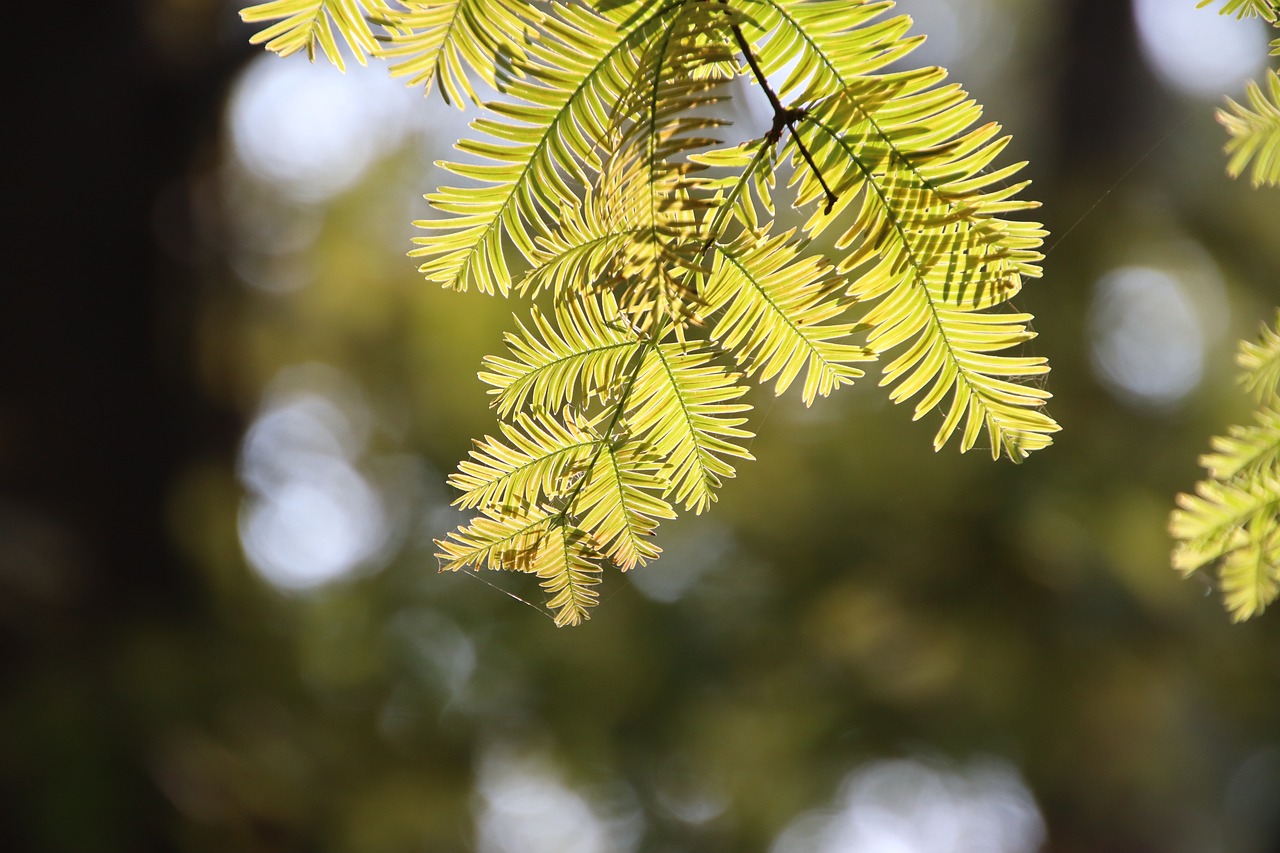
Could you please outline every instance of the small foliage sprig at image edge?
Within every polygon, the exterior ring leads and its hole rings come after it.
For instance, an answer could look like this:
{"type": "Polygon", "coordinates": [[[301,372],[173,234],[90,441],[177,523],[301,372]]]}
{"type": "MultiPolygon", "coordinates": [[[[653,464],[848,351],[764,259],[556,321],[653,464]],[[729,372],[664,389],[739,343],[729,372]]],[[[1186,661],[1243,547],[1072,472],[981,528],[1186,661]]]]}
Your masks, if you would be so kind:
{"type": "MultiPolygon", "coordinates": [[[[1246,106],[1228,97],[1226,108],[1217,112],[1218,121],[1225,127],[1230,138],[1225,148],[1228,158],[1227,172],[1231,177],[1238,178],[1252,162],[1251,181],[1254,187],[1267,186],[1280,187],[1280,76],[1275,69],[1267,69],[1262,85],[1252,80],[1246,83],[1246,106]]],[[[1239,19],[1260,18],[1278,31],[1270,46],[1271,56],[1280,56],[1280,2],[1276,0],[1225,0],[1218,12],[1222,15],[1233,15],[1239,19]]],[[[1208,6],[1219,0],[1201,0],[1197,8],[1208,6]]]]}
{"type": "Polygon", "coordinates": [[[889,3],[842,0],[612,0],[530,3],[513,0],[276,0],[243,10],[244,20],[270,24],[252,39],[283,56],[302,50],[344,64],[335,31],[360,63],[372,54],[392,61],[391,71],[459,106],[471,100],[484,110],[457,148],[464,158],[441,164],[465,183],[426,195],[441,218],[423,220],[414,251],[425,279],[453,289],[543,299],[506,339],[507,355],[486,357],[480,377],[490,387],[501,436],[485,436],[449,480],[476,518],[438,542],[442,571],[475,567],[537,574],[558,625],[578,624],[588,616],[604,566],[630,570],[660,555],[652,534],[678,510],[704,511],[739,460],[749,460],[747,381],[770,385],[778,395],[797,384],[806,405],[863,376],[862,364],[885,360],[881,382],[894,402],[913,401],[914,419],[941,410],[935,450],[957,436],[962,453],[985,441],[993,454],[1017,461],[1050,444],[1058,425],[1044,412],[1046,360],[1005,352],[1031,339],[1030,315],[1007,309],[1026,279],[1040,276],[1042,226],[1016,217],[1038,205],[1021,197],[1020,163],[993,167],[1010,138],[937,66],[896,70],[922,39],[889,3]],[[738,77],[772,109],[772,122],[739,145],[723,146],[724,106],[738,77]],[[783,231],[773,221],[781,201],[801,210],[804,224],[783,231]],[[496,97],[482,100],[472,79],[483,81],[496,97]]]}
{"type": "MultiPolygon", "coordinates": [[[[1241,341],[1236,361],[1244,370],[1239,379],[1257,402],[1252,426],[1231,426],[1226,435],[1211,439],[1211,452],[1198,459],[1209,475],[1196,484],[1195,494],[1179,493],[1168,527],[1174,542],[1172,565],[1186,577],[1215,565],[1223,603],[1234,622],[1242,622],[1262,613],[1280,594],[1280,311],[1274,328],[1263,326],[1258,342],[1241,341]]],[[[1217,117],[1229,133],[1227,173],[1237,179],[1252,162],[1252,186],[1280,186],[1280,75],[1271,68],[1266,73],[1267,93],[1253,80],[1246,84],[1248,108],[1227,97],[1227,108],[1218,110],[1217,117]]],[[[1239,18],[1260,18],[1280,30],[1280,4],[1272,0],[1226,0],[1218,13],[1239,18]]],[[[1271,44],[1271,55],[1280,56],[1279,36],[1271,44]]],[[[1216,0],[1201,0],[1199,7],[1209,6],[1216,0]]]]}
{"type": "Polygon", "coordinates": [[[1257,342],[1241,341],[1236,361],[1244,370],[1239,379],[1258,404],[1252,425],[1230,427],[1226,435],[1211,439],[1211,453],[1199,457],[1209,476],[1197,484],[1195,494],[1180,494],[1170,520],[1170,531],[1177,543],[1173,552],[1173,566],[1186,575],[1216,563],[1225,606],[1235,621],[1243,621],[1259,614],[1280,595],[1280,310],[1274,327],[1263,326],[1257,342]]]}

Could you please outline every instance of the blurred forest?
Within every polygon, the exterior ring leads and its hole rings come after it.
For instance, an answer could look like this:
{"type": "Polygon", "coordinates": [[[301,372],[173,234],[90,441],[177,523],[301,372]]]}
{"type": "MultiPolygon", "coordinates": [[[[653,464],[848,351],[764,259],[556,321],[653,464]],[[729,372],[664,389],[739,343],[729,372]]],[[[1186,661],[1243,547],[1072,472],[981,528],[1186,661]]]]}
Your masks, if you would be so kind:
{"type": "MultiPolygon", "coordinates": [[[[51,852],[491,853],[867,852],[1276,853],[1280,850],[1280,613],[1231,626],[1208,577],[1182,580],[1169,567],[1168,517],[1175,493],[1192,489],[1209,437],[1248,417],[1231,354],[1280,304],[1280,194],[1226,179],[1215,106],[1266,65],[1265,31],[1180,0],[901,0],[930,39],[912,61],[944,64],[1012,135],[1051,233],[1044,277],[1018,297],[1040,333],[1031,350],[1050,359],[1051,411],[1065,430],[1023,466],[929,448],[935,421],[914,423],[869,380],[805,410],[796,395],[756,394],[754,454],[710,513],[663,525],[660,562],[607,580],[592,621],[557,630],[524,577],[437,574],[433,542],[458,523],[443,479],[493,419],[475,370],[509,325],[513,303],[424,285],[404,252],[466,117],[389,79],[382,64],[347,71],[263,54],[226,0],[125,0],[77,5],[76,21],[21,61],[10,113],[24,119],[10,167],[9,265],[0,318],[0,850],[51,852]]],[[[735,121],[768,123],[742,103],[735,121]]]]}

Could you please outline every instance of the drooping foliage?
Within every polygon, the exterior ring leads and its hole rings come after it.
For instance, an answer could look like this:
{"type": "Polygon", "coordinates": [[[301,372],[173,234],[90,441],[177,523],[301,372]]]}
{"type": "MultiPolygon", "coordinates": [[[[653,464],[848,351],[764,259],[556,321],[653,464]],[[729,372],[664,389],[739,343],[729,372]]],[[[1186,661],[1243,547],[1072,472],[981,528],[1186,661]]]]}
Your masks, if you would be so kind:
{"type": "MultiPolygon", "coordinates": [[[[701,513],[749,453],[747,381],[770,384],[778,395],[795,385],[806,405],[861,377],[865,366],[884,357],[882,380],[894,402],[913,400],[915,419],[940,411],[936,449],[956,436],[962,452],[980,444],[1015,461],[1049,444],[1058,425],[1043,412],[1045,360],[1007,352],[1030,338],[1029,315],[1005,308],[1026,279],[1039,276],[1041,226],[1017,217],[1037,205],[1021,198],[1020,163],[994,166],[1009,139],[940,68],[903,69],[902,61],[922,41],[889,3],[846,0],[605,0],[532,4],[510,0],[416,0],[367,10],[384,31],[380,52],[417,86],[438,86],[451,103],[481,99],[470,81],[482,80],[495,92],[447,169],[461,180],[426,196],[442,217],[422,222],[414,254],[426,279],[452,289],[542,299],[506,338],[507,355],[486,357],[480,376],[491,388],[501,434],[482,439],[450,480],[476,518],[439,542],[442,569],[481,567],[538,574],[559,625],[586,619],[603,566],[627,570],[659,556],[654,530],[680,508],[701,513]],[[769,103],[773,120],[726,147],[724,102],[736,91],[769,103]],[[772,221],[780,202],[802,210],[803,226],[785,231],[772,221]]],[[[291,35],[267,45],[283,52],[326,41],[329,19],[359,46],[365,23],[350,19],[351,2],[279,2],[250,8],[245,17],[293,16],[266,31],[291,35]]]]}

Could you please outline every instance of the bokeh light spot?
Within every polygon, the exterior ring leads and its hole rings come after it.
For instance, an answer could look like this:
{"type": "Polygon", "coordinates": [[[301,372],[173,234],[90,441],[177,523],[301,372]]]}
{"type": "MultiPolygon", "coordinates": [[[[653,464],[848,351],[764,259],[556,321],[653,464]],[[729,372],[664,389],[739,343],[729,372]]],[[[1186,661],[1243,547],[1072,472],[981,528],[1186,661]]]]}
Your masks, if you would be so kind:
{"type": "Polygon", "coordinates": [[[847,777],[835,809],[814,811],[801,816],[780,835],[771,853],[968,853],[979,849],[988,853],[1034,853],[1045,839],[1045,826],[1036,803],[1017,772],[1004,762],[985,761],[955,770],[930,766],[915,760],[890,760],[868,764],[847,777]]]}
{"type": "Polygon", "coordinates": [[[248,493],[242,503],[239,522],[242,547],[251,565],[266,581],[283,590],[304,590],[336,580],[370,561],[382,551],[390,537],[390,523],[379,493],[355,465],[365,443],[363,411],[347,412],[358,405],[351,397],[343,402],[324,395],[309,380],[323,379],[329,371],[311,365],[284,371],[269,390],[263,410],[248,431],[241,447],[240,478],[248,493]]]}
{"type": "Polygon", "coordinates": [[[735,543],[731,533],[727,529],[713,521],[698,517],[696,529],[674,522],[663,540],[663,558],[646,566],[642,570],[628,573],[628,577],[647,598],[663,603],[672,603],[680,599],[710,572],[717,568],[725,557],[732,552],[735,543]]]}
{"type": "Polygon", "coordinates": [[[411,127],[414,114],[423,111],[423,99],[387,75],[384,67],[351,64],[345,74],[325,62],[309,63],[297,56],[286,59],[264,54],[252,62],[240,77],[231,97],[229,120],[235,157],[246,170],[276,187],[285,196],[297,202],[321,202],[353,185],[375,160],[399,147],[411,127]]]}
{"type": "Polygon", "coordinates": [[[1095,286],[1089,318],[1090,352],[1096,374],[1120,400],[1141,405],[1163,406],[1175,403],[1200,383],[1207,339],[1188,286],[1167,272],[1149,267],[1134,266],[1115,269],[1102,277],[1095,286]]]}
{"type": "Polygon", "coordinates": [[[917,67],[923,64],[936,64],[956,71],[959,66],[971,74],[979,66],[983,69],[993,69],[1008,58],[1013,45],[1016,25],[1012,17],[1004,10],[994,8],[990,0],[900,0],[896,10],[909,14],[914,22],[912,33],[926,35],[926,42],[904,62],[907,66],[917,67]]]}
{"type": "Polygon", "coordinates": [[[627,853],[636,847],[639,835],[637,823],[631,816],[607,815],[586,797],[566,785],[549,761],[540,756],[514,754],[504,749],[494,749],[481,763],[478,781],[480,807],[478,817],[478,850],[482,853],[627,853]]]}
{"type": "Polygon", "coordinates": [[[1267,27],[1260,19],[1237,20],[1232,16],[1217,15],[1216,8],[1197,8],[1196,0],[1134,0],[1134,14],[1142,49],[1151,67],[1168,84],[1189,94],[1211,98],[1242,89],[1244,81],[1256,75],[1264,65],[1267,52],[1267,27]]]}

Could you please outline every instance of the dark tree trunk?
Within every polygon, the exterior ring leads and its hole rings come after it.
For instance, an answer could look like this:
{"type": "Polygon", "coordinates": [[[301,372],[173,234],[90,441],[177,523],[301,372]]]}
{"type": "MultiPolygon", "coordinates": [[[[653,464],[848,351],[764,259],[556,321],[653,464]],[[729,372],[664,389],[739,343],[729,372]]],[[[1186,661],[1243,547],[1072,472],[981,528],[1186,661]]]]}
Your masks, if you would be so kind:
{"type": "Polygon", "coordinates": [[[1131,162],[1151,146],[1149,123],[1135,120],[1135,116],[1154,115],[1165,106],[1140,53],[1131,4],[1114,0],[1067,0],[1062,5],[1060,47],[1061,62],[1057,90],[1057,103],[1051,107],[1058,123],[1059,171],[1065,175],[1097,175],[1099,164],[1131,162]]]}
{"type": "Polygon", "coordinates": [[[0,707],[7,727],[47,715],[49,738],[61,737],[66,720],[53,720],[63,709],[79,715],[80,744],[16,743],[3,751],[6,786],[0,846],[7,850],[70,848],[92,839],[82,850],[162,850],[168,845],[153,790],[131,741],[140,736],[140,724],[110,686],[107,651],[138,623],[205,619],[200,590],[166,530],[166,505],[177,478],[192,459],[229,452],[236,423],[204,398],[192,372],[195,318],[204,277],[193,261],[187,181],[197,157],[209,154],[229,78],[248,51],[226,4],[180,4],[112,2],[77,4],[67,25],[36,19],[10,42],[29,39],[38,46],[6,88],[11,137],[22,153],[9,155],[5,231],[10,239],[0,317],[0,664],[6,673],[0,707]],[[98,784],[113,793],[97,802],[75,799],[98,784]]]}

